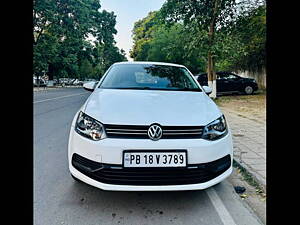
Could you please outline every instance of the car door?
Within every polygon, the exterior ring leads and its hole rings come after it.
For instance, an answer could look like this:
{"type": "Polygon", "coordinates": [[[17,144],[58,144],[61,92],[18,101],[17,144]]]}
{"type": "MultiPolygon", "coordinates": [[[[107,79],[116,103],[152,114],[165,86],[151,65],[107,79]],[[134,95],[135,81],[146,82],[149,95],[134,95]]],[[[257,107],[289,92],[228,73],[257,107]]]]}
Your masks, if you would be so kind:
{"type": "Polygon", "coordinates": [[[234,92],[238,91],[239,83],[239,77],[234,74],[230,73],[221,73],[217,74],[217,91],[220,92],[234,92]]]}
{"type": "Polygon", "coordinates": [[[217,78],[216,80],[217,86],[217,92],[227,92],[228,90],[228,83],[226,74],[222,73],[218,73],[216,74],[217,78]]]}
{"type": "Polygon", "coordinates": [[[227,77],[228,83],[227,82],[228,87],[228,91],[233,92],[238,92],[240,88],[240,81],[242,79],[238,76],[232,73],[229,73],[227,77]]]}
{"type": "Polygon", "coordinates": [[[207,74],[202,74],[198,76],[197,80],[201,86],[207,86],[208,85],[208,81],[207,74]]]}

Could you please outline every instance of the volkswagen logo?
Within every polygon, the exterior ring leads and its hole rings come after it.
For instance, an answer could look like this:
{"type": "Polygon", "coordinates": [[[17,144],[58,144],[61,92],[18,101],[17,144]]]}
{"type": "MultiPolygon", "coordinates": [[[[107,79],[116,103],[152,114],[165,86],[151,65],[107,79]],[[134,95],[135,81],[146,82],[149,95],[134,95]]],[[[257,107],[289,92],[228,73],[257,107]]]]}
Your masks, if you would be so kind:
{"type": "Polygon", "coordinates": [[[154,124],[150,126],[148,130],[148,135],[150,139],[154,141],[159,140],[162,136],[162,132],[163,134],[162,128],[158,125],[154,124]]]}

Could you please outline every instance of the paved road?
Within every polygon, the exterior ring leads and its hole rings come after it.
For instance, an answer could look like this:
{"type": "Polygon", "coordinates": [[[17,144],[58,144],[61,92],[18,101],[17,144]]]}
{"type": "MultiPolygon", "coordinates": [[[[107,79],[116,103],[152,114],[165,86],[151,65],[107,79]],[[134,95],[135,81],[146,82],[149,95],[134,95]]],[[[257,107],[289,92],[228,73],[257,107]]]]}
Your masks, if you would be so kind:
{"type": "Polygon", "coordinates": [[[109,192],[100,190],[82,183],[76,183],[71,177],[68,170],[67,155],[67,147],[69,131],[72,119],[76,112],[85,101],[90,93],[82,89],[76,88],[68,88],[34,93],[34,220],[34,225],[54,225],[58,224],[79,225],[95,225],[124,224],[128,225],[159,224],[165,225],[170,224],[175,225],[179,224],[200,225],[253,225],[260,224],[257,218],[234,191],[230,183],[226,181],[213,187],[203,191],[165,192],[109,192]]]}

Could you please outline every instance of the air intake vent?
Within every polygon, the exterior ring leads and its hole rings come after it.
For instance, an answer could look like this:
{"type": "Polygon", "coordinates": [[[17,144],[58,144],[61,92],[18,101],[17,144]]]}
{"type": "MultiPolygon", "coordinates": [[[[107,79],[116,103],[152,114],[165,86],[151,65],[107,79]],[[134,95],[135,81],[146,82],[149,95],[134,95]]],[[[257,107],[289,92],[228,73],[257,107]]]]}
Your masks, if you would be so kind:
{"type": "Polygon", "coordinates": [[[199,164],[191,164],[187,166],[187,168],[141,168],[123,168],[122,165],[117,165],[98,163],[83,157],[75,153],[72,158],[72,165],[82,173],[91,178],[102,183],[124,185],[175,185],[192,184],[203,183],[215,178],[223,173],[231,167],[231,158],[229,154],[217,160],[211,162],[199,164]]]}

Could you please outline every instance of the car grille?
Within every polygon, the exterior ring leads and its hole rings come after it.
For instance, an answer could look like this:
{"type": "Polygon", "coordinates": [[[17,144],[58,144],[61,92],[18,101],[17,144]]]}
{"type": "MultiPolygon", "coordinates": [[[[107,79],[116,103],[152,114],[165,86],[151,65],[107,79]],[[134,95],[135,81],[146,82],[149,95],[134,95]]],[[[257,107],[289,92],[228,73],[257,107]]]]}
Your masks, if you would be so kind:
{"type": "Polygon", "coordinates": [[[191,164],[184,168],[124,168],[119,165],[105,164],[96,162],[83,157],[77,154],[73,154],[72,161],[72,165],[83,174],[95,180],[103,183],[121,185],[173,185],[194,184],[206,182],[217,177],[230,168],[231,164],[231,157],[228,155],[215,161],[199,164],[191,164]]]}
{"type": "MultiPolygon", "coordinates": [[[[107,137],[112,138],[131,138],[148,139],[148,133],[147,133],[150,126],[127,125],[110,125],[106,124],[104,125],[107,137]]],[[[203,126],[161,126],[163,133],[161,139],[184,139],[197,138],[201,138],[203,133],[203,126]]]]}

